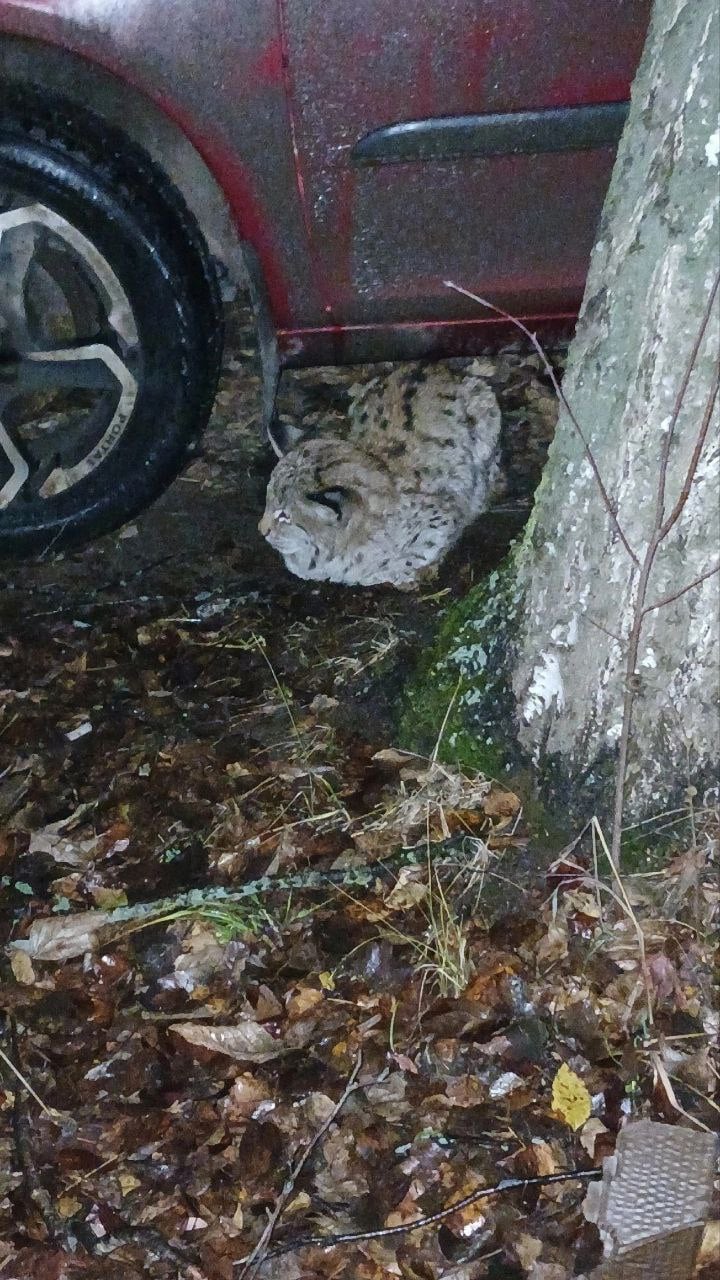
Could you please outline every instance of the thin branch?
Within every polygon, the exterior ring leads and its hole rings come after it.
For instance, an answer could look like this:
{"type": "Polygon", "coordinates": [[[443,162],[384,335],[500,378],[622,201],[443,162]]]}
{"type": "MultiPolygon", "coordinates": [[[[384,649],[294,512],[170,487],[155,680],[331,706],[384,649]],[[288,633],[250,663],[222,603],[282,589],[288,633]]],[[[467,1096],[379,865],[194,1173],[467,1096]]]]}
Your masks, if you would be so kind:
{"type": "Polygon", "coordinates": [[[664,607],[674,602],[699,585],[703,582],[720,572],[720,564],[716,564],[715,566],[696,578],[691,582],[677,591],[667,595],[652,603],[644,607],[642,612],[644,616],[653,611],[664,607]]]}
{"type": "Polygon", "coordinates": [[[715,373],[711,386],[701,424],[685,478],[680,493],[673,509],[665,522],[661,525],[658,541],[663,541],[681,515],[688,498],[707,437],[718,392],[720,388],[720,366],[716,366],[715,373]]]}
{"type": "Polygon", "coordinates": [[[623,644],[622,638],[616,633],[610,630],[586,613],[583,619],[621,645],[623,644]]]}
{"type": "Polygon", "coordinates": [[[602,1175],[602,1168],[593,1168],[589,1170],[577,1170],[526,1178],[507,1178],[496,1184],[475,1191],[435,1213],[424,1216],[396,1226],[380,1228],[375,1230],[308,1237],[286,1245],[266,1256],[270,1258],[311,1246],[332,1247],[341,1244],[386,1238],[394,1235],[407,1234],[444,1221],[457,1212],[496,1194],[514,1190],[545,1186],[572,1180],[595,1180],[602,1175]]]}
{"type": "Polygon", "coordinates": [[[42,1099],[37,1093],[12,1059],[0,1048],[0,1058],[14,1075],[24,1090],[33,1097],[43,1111],[54,1124],[62,1125],[62,1120],[58,1112],[48,1107],[42,1099]]]}
{"type": "MultiPolygon", "coordinates": [[[[3,1058],[11,1066],[18,1081],[15,1091],[12,1117],[14,1141],[18,1164],[22,1175],[22,1182],[25,1198],[40,1214],[50,1241],[67,1243],[68,1237],[67,1224],[58,1211],[49,1192],[43,1185],[33,1159],[33,1134],[27,1110],[26,1100],[29,1093],[37,1098],[20,1069],[3,1053],[3,1058]]],[[[9,1022],[11,1047],[14,1059],[20,1062],[20,1051],[15,1019],[11,1018],[9,1022]]]]}
{"type": "Polygon", "coordinates": [[[537,336],[518,319],[508,312],[453,282],[445,280],[443,284],[494,312],[517,327],[529,340],[540,357],[554,389],[583,445],[586,457],[592,470],[604,504],[619,537],[627,553],[635,565],[639,567],[639,559],[630,545],[617,517],[616,507],[609,496],[594,455],[575,414],[571,407],[548,357],[537,336]]]}
{"type": "Polygon", "coordinates": [[[308,1160],[341,1111],[351,1094],[363,1086],[358,1081],[358,1075],[362,1065],[362,1052],[360,1048],[357,1054],[353,1068],[341,1096],[326,1119],[308,1143],[299,1159],[291,1169],[260,1239],[245,1262],[237,1280],[244,1280],[249,1277],[262,1265],[266,1258],[276,1256],[276,1252],[268,1254],[268,1246],[279,1220],[295,1190],[297,1181],[308,1160]]]}

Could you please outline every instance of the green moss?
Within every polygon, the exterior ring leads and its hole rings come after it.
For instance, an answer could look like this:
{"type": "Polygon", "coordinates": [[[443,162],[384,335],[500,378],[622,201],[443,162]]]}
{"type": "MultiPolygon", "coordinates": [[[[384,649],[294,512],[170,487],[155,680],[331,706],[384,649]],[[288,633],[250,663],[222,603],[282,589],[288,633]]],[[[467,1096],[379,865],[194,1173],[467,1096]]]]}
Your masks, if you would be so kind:
{"type": "Polygon", "coordinates": [[[512,663],[512,638],[517,632],[519,607],[514,556],[512,551],[501,566],[446,613],[435,642],[405,692],[400,724],[400,742],[407,749],[429,754],[438,746],[438,758],[498,777],[517,756],[514,723],[514,705],[508,676],[512,663]]]}
{"type": "Polygon", "coordinates": [[[680,846],[678,836],[687,834],[687,829],[677,827],[667,831],[657,831],[650,824],[644,829],[640,828],[636,831],[625,835],[622,840],[620,861],[624,874],[646,874],[664,870],[670,857],[676,854],[680,846]]]}

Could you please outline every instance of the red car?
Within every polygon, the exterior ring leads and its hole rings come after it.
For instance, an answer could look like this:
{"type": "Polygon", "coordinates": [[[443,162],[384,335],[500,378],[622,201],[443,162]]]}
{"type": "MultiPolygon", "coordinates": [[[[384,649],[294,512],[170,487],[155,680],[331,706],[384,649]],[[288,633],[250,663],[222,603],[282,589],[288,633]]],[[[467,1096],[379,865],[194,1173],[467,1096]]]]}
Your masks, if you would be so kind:
{"type": "Polygon", "coordinates": [[[497,335],[497,321],[444,284],[450,278],[537,325],[572,320],[579,305],[590,252],[647,24],[648,0],[89,0],[0,0],[0,550],[5,553],[58,546],[119,525],[164,489],[195,447],[212,405],[222,347],[221,284],[249,277],[260,339],[269,417],[278,369],[285,365],[444,355],[479,350],[497,335]]]}

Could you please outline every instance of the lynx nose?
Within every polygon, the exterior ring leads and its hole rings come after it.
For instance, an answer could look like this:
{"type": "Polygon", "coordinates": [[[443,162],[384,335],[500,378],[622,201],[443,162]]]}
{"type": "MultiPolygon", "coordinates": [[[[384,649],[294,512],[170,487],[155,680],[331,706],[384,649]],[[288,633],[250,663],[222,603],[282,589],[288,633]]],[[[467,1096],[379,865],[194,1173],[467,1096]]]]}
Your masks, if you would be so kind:
{"type": "Polygon", "coordinates": [[[272,519],[266,512],[259,522],[258,529],[262,536],[267,537],[272,527],[272,519]]]}

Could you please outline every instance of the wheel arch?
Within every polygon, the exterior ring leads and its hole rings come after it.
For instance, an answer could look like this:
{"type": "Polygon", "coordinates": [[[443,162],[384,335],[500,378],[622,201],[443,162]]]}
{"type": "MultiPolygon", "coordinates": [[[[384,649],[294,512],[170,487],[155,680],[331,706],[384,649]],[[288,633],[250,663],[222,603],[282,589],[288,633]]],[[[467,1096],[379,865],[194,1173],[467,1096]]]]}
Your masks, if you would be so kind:
{"type": "Polygon", "coordinates": [[[246,247],[222,187],[191,140],[179,125],[140,89],[78,54],[32,38],[10,36],[0,33],[0,80],[12,81],[55,93],[76,106],[90,110],[124,133],[130,141],[142,148],[179,191],[198,224],[212,255],[221,266],[223,292],[229,299],[238,287],[247,285],[246,247]]]}

